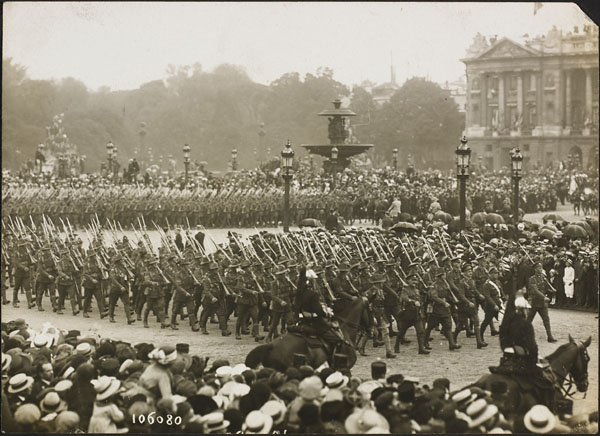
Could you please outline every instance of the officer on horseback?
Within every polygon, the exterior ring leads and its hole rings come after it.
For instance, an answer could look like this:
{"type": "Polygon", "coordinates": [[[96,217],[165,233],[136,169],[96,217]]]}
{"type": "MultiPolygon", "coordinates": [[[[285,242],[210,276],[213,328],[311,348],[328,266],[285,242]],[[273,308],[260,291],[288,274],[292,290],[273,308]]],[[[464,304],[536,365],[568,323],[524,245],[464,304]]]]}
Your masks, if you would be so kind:
{"type": "Polygon", "coordinates": [[[327,320],[328,316],[321,304],[318,293],[313,289],[311,283],[306,279],[317,279],[316,274],[311,270],[307,271],[304,267],[300,270],[296,298],[296,305],[295,310],[296,316],[299,320],[299,325],[302,332],[315,335],[322,339],[328,346],[331,346],[331,357],[337,347],[344,339],[341,331],[327,320]]]}

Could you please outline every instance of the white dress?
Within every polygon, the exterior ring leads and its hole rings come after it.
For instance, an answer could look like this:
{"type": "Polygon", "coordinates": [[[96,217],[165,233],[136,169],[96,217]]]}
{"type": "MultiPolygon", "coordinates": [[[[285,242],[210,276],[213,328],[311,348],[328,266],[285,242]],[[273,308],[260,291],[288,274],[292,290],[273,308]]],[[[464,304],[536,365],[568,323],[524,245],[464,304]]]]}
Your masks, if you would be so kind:
{"type": "Polygon", "coordinates": [[[573,266],[566,266],[564,270],[564,274],[563,278],[565,293],[566,297],[570,299],[573,298],[574,292],[574,284],[575,274],[573,266]]]}

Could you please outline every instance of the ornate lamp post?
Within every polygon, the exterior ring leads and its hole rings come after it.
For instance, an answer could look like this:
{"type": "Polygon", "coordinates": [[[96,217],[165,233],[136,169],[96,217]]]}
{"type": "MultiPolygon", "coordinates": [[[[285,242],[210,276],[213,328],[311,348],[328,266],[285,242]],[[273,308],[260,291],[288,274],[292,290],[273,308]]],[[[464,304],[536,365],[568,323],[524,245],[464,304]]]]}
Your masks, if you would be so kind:
{"type": "Polygon", "coordinates": [[[113,174],[118,175],[119,168],[118,163],[118,150],[117,146],[115,146],[113,152],[112,160],[113,162],[113,174]]]}
{"type": "Polygon", "coordinates": [[[458,178],[460,192],[459,197],[460,221],[460,228],[462,231],[465,227],[466,213],[466,182],[469,176],[469,167],[471,154],[471,150],[468,146],[466,137],[464,135],[455,151],[457,168],[457,180],[458,178]]]}
{"type": "Polygon", "coordinates": [[[238,154],[237,149],[233,148],[231,152],[231,161],[232,171],[237,171],[237,165],[238,167],[237,158],[238,154]]]}
{"type": "Polygon", "coordinates": [[[108,174],[112,174],[112,166],[113,152],[115,148],[114,144],[110,140],[106,146],[108,163],[108,174]]]}
{"type": "Polygon", "coordinates": [[[519,182],[522,176],[521,172],[522,168],[523,156],[518,146],[510,152],[512,168],[513,191],[513,214],[514,224],[517,225],[519,221],[519,182]]]}
{"type": "Polygon", "coordinates": [[[339,152],[337,148],[337,147],[334,146],[331,150],[331,157],[332,185],[332,189],[336,189],[336,182],[337,162],[339,152]]]}
{"type": "Polygon", "coordinates": [[[190,153],[191,149],[189,145],[185,144],[183,148],[184,160],[184,165],[185,169],[184,176],[184,182],[186,186],[188,182],[188,176],[190,160],[190,153]]]}
{"type": "Polygon", "coordinates": [[[86,155],[81,155],[80,158],[80,174],[84,174],[85,172],[85,167],[86,155]]]}
{"type": "Polygon", "coordinates": [[[398,149],[396,148],[395,147],[392,151],[393,163],[393,167],[395,171],[397,170],[398,158],[398,149]]]}
{"type": "Polygon", "coordinates": [[[288,139],[287,143],[281,153],[281,169],[283,173],[284,185],[285,185],[284,198],[283,225],[284,232],[289,232],[290,217],[289,216],[290,187],[290,183],[293,177],[291,173],[293,165],[293,159],[295,154],[291,147],[290,141],[288,139]]]}

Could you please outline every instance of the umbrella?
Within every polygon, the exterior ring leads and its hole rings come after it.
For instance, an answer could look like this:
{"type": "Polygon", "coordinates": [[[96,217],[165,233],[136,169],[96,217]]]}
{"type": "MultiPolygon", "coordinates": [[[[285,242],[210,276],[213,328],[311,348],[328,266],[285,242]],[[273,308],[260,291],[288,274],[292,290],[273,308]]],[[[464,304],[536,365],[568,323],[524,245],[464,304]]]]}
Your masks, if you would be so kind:
{"type": "Polygon", "coordinates": [[[573,222],[572,224],[582,227],[587,233],[590,236],[594,236],[594,232],[590,224],[584,221],[573,222]]]}
{"type": "Polygon", "coordinates": [[[451,222],[453,219],[452,215],[443,211],[438,211],[434,214],[434,218],[447,224],[451,222]]]}
{"type": "Polygon", "coordinates": [[[403,212],[399,214],[398,219],[399,222],[412,222],[414,221],[412,216],[409,213],[403,212]]]}
{"type": "Polygon", "coordinates": [[[504,224],[505,222],[504,218],[500,215],[495,213],[490,213],[485,216],[485,222],[489,224],[504,224]]]}
{"type": "Polygon", "coordinates": [[[545,239],[551,239],[554,237],[555,233],[555,232],[550,229],[546,228],[540,230],[539,235],[545,239]]]}
{"type": "Polygon", "coordinates": [[[395,224],[389,229],[400,233],[404,232],[408,233],[409,232],[414,232],[418,231],[417,227],[413,224],[408,222],[399,222],[395,224]]]}
{"type": "Polygon", "coordinates": [[[303,219],[300,223],[300,227],[322,227],[322,225],[320,221],[316,219],[310,218],[305,218],[307,219],[303,219]]]}
{"type": "Polygon", "coordinates": [[[565,221],[563,217],[555,213],[551,213],[543,216],[542,219],[544,221],[555,221],[553,222],[561,221],[565,221]]]}
{"type": "Polygon", "coordinates": [[[476,225],[481,226],[485,224],[486,220],[486,215],[488,215],[484,212],[480,212],[473,214],[471,217],[471,222],[476,225]]]}
{"type": "Polygon", "coordinates": [[[584,238],[588,236],[588,234],[584,228],[580,226],[573,224],[569,224],[571,225],[566,226],[562,231],[565,236],[572,238],[584,238]]]}
{"type": "MultiPolygon", "coordinates": [[[[460,221],[459,219],[455,219],[450,223],[448,225],[448,233],[452,233],[460,231],[460,221]]],[[[465,228],[469,228],[473,227],[471,220],[465,220],[465,228]]]]}

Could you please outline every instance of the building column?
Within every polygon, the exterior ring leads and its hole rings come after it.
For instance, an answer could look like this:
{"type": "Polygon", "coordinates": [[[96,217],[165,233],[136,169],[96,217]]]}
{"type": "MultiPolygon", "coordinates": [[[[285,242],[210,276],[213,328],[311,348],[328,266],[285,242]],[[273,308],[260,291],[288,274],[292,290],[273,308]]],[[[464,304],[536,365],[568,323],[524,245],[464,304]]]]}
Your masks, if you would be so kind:
{"type": "Polygon", "coordinates": [[[572,99],[571,80],[572,70],[567,69],[565,72],[565,105],[566,127],[568,128],[572,127],[572,99]]]}
{"type": "Polygon", "coordinates": [[[518,72],[517,81],[517,107],[518,117],[522,117],[525,115],[523,114],[524,106],[523,87],[523,83],[522,72],[518,72]]]}
{"type": "Polygon", "coordinates": [[[498,78],[498,110],[499,122],[498,129],[501,133],[504,129],[506,124],[505,121],[505,90],[504,77],[504,73],[499,73],[498,78]]]}
{"type": "Polygon", "coordinates": [[[487,96],[487,78],[485,73],[480,75],[480,125],[485,128],[488,128],[487,121],[487,111],[488,107],[487,96]]]}
{"type": "Polygon", "coordinates": [[[465,123],[467,128],[472,126],[473,117],[472,112],[472,100],[471,95],[472,85],[472,81],[471,77],[468,73],[466,77],[467,81],[466,106],[465,123]]]}
{"type": "Polygon", "coordinates": [[[592,71],[590,68],[586,68],[585,71],[586,80],[585,97],[585,111],[586,111],[585,115],[586,119],[592,121],[592,71]]]}
{"type": "Polygon", "coordinates": [[[543,105],[544,101],[543,94],[544,94],[543,75],[541,71],[536,74],[536,88],[537,92],[536,95],[537,99],[536,100],[537,122],[537,126],[543,126],[545,122],[544,117],[544,109],[543,105]]]}
{"type": "Polygon", "coordinates": [[[564,114],[563,109],[564,102],[563,97],[564,82],[563,77],[562,70],[558,70],[558,74],[555,81],[555,107],[556,107],[554,120],[556,125],[562,126],[564,121],[563,114],[564,114]]]}

